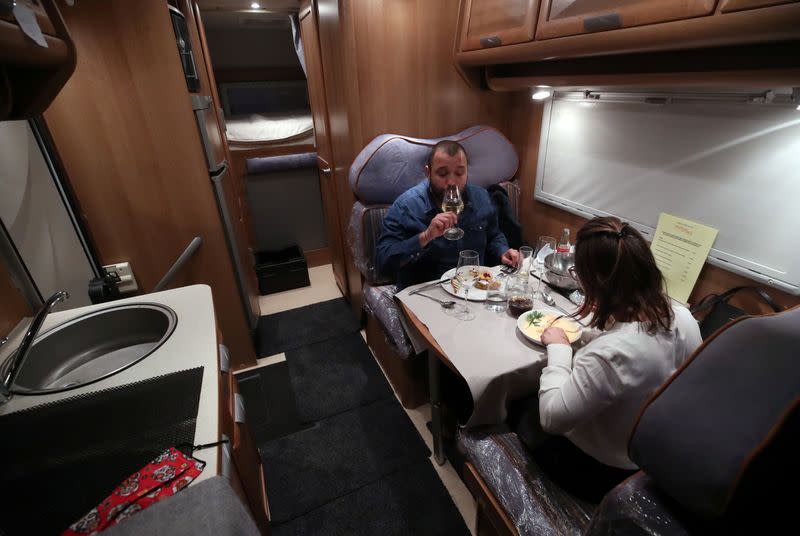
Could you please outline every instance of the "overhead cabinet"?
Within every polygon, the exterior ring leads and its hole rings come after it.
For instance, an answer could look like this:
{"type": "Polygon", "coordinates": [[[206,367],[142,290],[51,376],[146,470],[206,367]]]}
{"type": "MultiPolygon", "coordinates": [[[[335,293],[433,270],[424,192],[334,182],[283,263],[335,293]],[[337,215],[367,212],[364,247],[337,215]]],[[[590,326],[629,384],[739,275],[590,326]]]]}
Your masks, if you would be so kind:
{"type": "Polygon", "coordinates": [[[776,0],[468,0],[462,0],[460,41],[457,45],[457,62],[464,67],[485,66],[513,63],[526,63],[594,56],[721,47],[800,40],[800,1],[776,0]]]}
{"type": "Polygon", "coordinates": [[[544,0],[536,33],[536,40],[598,32],[672,21],[708,15],[713,12],[717,0],[544,0]]]}
{"type": "Polygon", "coordinates": [[[467,0],[465,16],[465,23],[463,27],[462,50],[473,50],[525,42],[530,41],[534,38],[536,19],[540,2],[539,0],[467,0]]]}

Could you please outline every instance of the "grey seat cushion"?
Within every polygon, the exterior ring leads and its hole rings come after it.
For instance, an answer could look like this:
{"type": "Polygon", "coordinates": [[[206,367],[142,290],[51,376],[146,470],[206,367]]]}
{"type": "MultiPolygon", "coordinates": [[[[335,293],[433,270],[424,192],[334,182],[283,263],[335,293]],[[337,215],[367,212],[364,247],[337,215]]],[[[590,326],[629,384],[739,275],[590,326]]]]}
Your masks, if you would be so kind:
{"type": "Polygon", "coordinates": [[[723,515],[737,495],[762,500],[768,505],[781,499],[781,492],[774,483],[785,478],[791,467],[797,468],[797,453],[800,449],[800,434],[783,430],[791,426],[797,427],[800,398],[800,363],[797,350],[800,345],[800,307],[780,314],[746,318],[732,325],[704,343],[681,369],[676,372],[645,406],[629,443],[630,458],[653,478],[661,488],[689,511],[711,519],[723,515]]]}
{"type": "Polygon", "coordinates": [[[375,317],[383,329],[388,343],[401,357],[408,358],[414,354],[414,350],[402,324],[402,313],[394,299],[394,296],[398,290],[396,285],[373,286],[366,283],[363,289],[364,306],[367,312],[375,317]]]}
{"type": "Polygon", "coordinates": [[[456,439],[458,450],[476,469],[494,496],[503,507],[522,536],[531,535],[581,535],[589,524],[593,506],[570,495],[547,477],[536,464],[520,441],[516,434],[506,429],[488,431],[469,431],[459,430],[456,439]]]}

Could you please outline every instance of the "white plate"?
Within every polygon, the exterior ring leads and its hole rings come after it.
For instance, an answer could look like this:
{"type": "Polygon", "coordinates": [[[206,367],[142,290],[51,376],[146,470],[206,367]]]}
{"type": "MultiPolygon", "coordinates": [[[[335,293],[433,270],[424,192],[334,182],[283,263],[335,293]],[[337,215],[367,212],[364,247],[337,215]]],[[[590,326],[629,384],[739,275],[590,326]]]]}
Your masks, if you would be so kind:
{"type": "MultiPolygon", "coordinates": [[[[547,318],[550,314],[556,317],[562,314],[559,310],[543,307],[538,307],[522,313],[517,321],[517,327],[524,337],[538,345],[542,345],[540,335],[530,334],[528,315],[534,312],[539,312],[545,315],[545,322],[540,322],[543,326],[547,326],[547,318]]],[[[582,326],[573,319],[566,317],[558,320],[558,327],[564,328],[563,323],[568,323],[572,325],[569,330],[565,329],[565,333],[572,344],[580,338],[582,331],[582,326]]]]}
{"type": "MultiPolygon", "coordinates": [[[[450,281],[455,274],[457,269],[453,268],[444,273],[440,279],[442,288],[451,295],[464,299],[464,286],[469,285],[469,291],[467,299],[470,301],[485,301],[487,296],[487,291],[475,288],[473,286],[478,277],[468,279],[461,287],[458,292],[455,291],[450,281]]],[[[482,266],[478,267],[478,273],[491,272],[495,278],[501,271],[502,265],[494,267],[488,267],[482,266]]]]}

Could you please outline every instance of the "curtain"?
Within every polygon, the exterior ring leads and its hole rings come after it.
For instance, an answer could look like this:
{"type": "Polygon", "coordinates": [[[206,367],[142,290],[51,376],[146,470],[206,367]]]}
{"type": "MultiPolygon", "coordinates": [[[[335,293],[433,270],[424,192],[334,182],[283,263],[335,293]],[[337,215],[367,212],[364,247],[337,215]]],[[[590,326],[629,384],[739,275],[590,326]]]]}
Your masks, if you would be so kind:
{"type": "Polygon", "coordinates": [[[301,38],[298,14],[294,13],[289,15],[293,38],[294,45],[299,61],[304,72],[307,74],[304,54],[303,45],[301,38]]]}

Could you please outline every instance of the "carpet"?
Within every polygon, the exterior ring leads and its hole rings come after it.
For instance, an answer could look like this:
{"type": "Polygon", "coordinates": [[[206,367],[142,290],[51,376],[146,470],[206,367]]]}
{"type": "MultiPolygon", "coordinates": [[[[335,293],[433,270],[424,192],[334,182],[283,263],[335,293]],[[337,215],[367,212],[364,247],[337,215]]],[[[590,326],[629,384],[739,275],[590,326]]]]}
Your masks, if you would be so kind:
{"type": "Polygon", "coordinates": [[[310,428],[260,445],[267,489],[273,522],[280,523],[299,516],[413,463],[428,460],[429,450],[398,403],[392,399],[386,399],[320,421],[310,428]]]}
{"type": "Polygon", "coordinates": [[[355,316],[348,303],[342,297],[332,300],[260,317],[256,330],[255,339],[258,356],[265,357],[348,333],[360,331],[359,319],[355,316]]]}
{"type": "Polygon", "coordinates": [[[244,373],[252,388],[244,392],[249,420],[257,418],[260,437],[257,441],[262,461],[274,535],[390,535],[413,534],[469,535],[468,529],[430,461],[430,451],[394,395],[360,333],[358,323],[344,300],[338,299],[261,318],[258,327],[259,354],[263,356],[284,352],[287,362],[244,373]]]}
{"type": "Polygon", "coordinates": [[[360,334],[356,332],[287,351],[286,356],[292,384],[296,396],[298,412],[302,421],[306,422],[319,420],[382,399],[394,396],[378,365],[360,334]]]}
{"type": "Polygon", "coordinates": [[[316,535],[345,536],[400,536],[413,535],[468,536],[470,532],[428,460],[422,460],[362,487],[347,495],[338,498],[300,517],[273,528],[273,536],[301,536],[316,535]]]}

